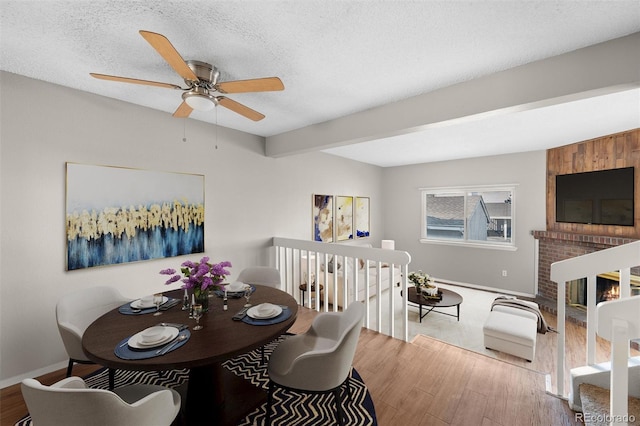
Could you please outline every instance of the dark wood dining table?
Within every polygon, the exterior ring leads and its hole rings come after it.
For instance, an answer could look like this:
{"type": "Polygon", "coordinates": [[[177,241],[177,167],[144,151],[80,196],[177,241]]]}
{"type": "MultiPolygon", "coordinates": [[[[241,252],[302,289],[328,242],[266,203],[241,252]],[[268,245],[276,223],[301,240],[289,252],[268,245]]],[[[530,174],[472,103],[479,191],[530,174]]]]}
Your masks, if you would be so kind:
{"type": "MultiPolygon", "coordinates": [[[[194,332],[195,320],[188,318],[188,311],[181,310],[181,303],[163,312],[158,317],[152,314],[136,315],[123,315],[117,308],[105,314],[93,322],[84,333],[82,341],[83,349],[89,359],[101,365],[114,369],[156,371],[179,369],[190,369],[186,389],[182,389],[184,415],[188,425],[235,425],[250,412],[266,400],[266,391],[237,376],[222,366],[224,361],[263,346],[286,332],[296,320],[298,305],[292,296],[276,288],[256,285],[256,290],[249,300],[253,306],[266,302],[286,306],[291,310],[291,316],[283,322],[270,325],[251,325],[241,321],[235,321],[231,318],[241,310],[245,302],[245,298],[229,299],[227,311],[223,310],[223,300],[215,295],[209,298],[209,310],[200,321],[204,328],[194,332]],[[117,344],[124,339],[161,322],[188,324],[192,335],[184,345],[161,356],[140,360],[125,360],[117,357],[114,351],[117,344]]],[[[168,297],[181,298],[184,290],[175,290],[164,293],[168,297]]]]}

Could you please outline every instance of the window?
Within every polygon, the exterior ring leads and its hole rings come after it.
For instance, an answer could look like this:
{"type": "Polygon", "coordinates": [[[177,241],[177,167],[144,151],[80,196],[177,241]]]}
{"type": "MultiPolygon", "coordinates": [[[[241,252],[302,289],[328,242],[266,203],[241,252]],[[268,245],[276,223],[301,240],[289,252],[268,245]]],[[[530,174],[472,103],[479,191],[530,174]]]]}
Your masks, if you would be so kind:
{"type": "Polygon", "coordinates": [[[515,205],[514,199],[515,185],[504,186],[422,189],[422,219],[421,242],[434,243],[476,245],[485,247],[515,250],[513,230],[515,205]]]}

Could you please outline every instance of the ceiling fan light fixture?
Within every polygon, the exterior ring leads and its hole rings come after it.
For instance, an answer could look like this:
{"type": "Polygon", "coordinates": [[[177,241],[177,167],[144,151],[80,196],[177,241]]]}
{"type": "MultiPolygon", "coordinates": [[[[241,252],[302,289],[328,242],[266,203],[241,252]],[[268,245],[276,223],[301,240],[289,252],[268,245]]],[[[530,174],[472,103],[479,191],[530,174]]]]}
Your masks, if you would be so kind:
{"type": "Polygon", "coordinates": [[[199,87],[197,87],[182,94],[182,98],[189,106],[195,110],[204,111],[209,111],[213,109],[218,103],[217,98],[214,96],[209,94],[207,90],[199,87]]]}
{"type": "Polygon", "coordinates": [[[206,62],[191,60],[185,61],[167,38],[161,34],[148,31],[141,30],[140,34],[163,58],[184,81],[186,88],[173,84],[93,73],[89,74],[95,78],[134,84],[139,84],[181,90],[183,102],[177,108],[172,115],[177,118],[187,118],[194,110],[203,111],[211,111],[219,104],[232,111],[254,121],[265,119],[264,115],[240,103],[223,96],[213,96],[210,92],[223,94],[232,93],[262,92],[283,90],[284,86],[278,77],[272,77],[222,82],[217,82],[221,74],[216,67],[206,62]]]}

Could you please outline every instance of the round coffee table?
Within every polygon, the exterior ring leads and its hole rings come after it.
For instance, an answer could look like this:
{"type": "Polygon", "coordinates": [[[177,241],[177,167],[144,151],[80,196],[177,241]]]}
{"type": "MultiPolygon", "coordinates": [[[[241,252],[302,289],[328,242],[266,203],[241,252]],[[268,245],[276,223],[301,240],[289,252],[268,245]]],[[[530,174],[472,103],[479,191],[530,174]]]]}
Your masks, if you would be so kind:
{"type": "Polygon", "coordinates": [[[413,304],[417,305],[419,308],[419,313],[420,323],[427,314],[433,311],[444,315],[455,316],[459,322],[460,310],[460,305],[463,300],[462,296],[453,291],[441,288],[438,290],[442,297],[442,299],[434,299],[425,297],[417,294],[415,287],[410,287],[408,290],[408,301],[413,304]],[[435,308],[444,308],[446,307],[456,307],[457,311],[455,315],[446,312],[434,311],[435,308]],[[423,306],[427,310],[423,315],[423,306]]]}

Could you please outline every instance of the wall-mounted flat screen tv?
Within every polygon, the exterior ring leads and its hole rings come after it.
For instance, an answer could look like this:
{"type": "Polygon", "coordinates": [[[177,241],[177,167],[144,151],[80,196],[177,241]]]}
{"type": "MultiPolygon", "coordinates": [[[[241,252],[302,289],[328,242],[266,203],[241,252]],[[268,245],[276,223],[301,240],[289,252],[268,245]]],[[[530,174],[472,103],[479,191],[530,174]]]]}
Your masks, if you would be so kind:
{"type": "Polygon", "coordinates": [[[571,174],[556,175],[556,222],[628,226],[634,226],[634,167],[622,168],[571,174]]]}

